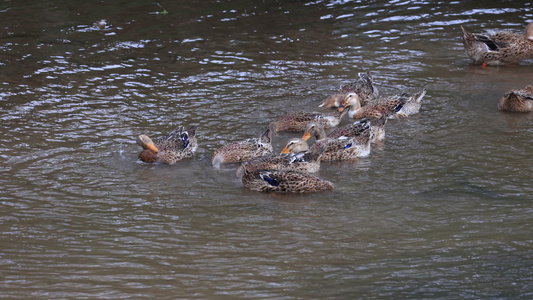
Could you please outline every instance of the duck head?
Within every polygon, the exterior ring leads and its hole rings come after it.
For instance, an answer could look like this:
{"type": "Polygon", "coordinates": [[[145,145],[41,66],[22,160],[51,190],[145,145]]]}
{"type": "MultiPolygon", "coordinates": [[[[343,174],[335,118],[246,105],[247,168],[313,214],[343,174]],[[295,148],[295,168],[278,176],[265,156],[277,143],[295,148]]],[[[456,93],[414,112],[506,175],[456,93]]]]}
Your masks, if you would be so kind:
{"type": "Polygon", "coordinates": [[[158,149],[153,142],[148,136],[144,135],[139,135],[136,140],[137,144],[141,146],[143,149],[148,150],[156,154],[158,153],[158,149]]]}
{"type": "Polygon", "coordinates": [[[315,136],[317,140],[323,139],[327,136],[326,135],[324,128],[320,124],[313,122],[306,125],[305,131],[302,137],[303,140],[306,141],[313,136],[315,136]]]}
{"type": "Polygon", "coordinates": [[[309,147],[307,143],[304,139],[298,138],[294,138],[290,140],[289,141],[283,149],[281,153],[291,153],[295,152],[308,151],[309,147]]]}
{"type": "Polygon", "coordinates": [[[156,162],[159,158],[158,154],[159,150],[158,149],[153,142],[148,136],[144,135],[139,135],[136,140],[137,144],[141,146],[144,150],[139,153],[138,158],[142,161],[148,163],[152,163],[156,162]]]}
{"type": "Polygon", "coordinates": [[[341,112],[348,108],[353,111],[355,111],[361,108],[360,100],[358,95],[357,94],[352,92],[353,93],[348,93],[345,97],[345,98],[338,110],[339,111],[341,112]]]}

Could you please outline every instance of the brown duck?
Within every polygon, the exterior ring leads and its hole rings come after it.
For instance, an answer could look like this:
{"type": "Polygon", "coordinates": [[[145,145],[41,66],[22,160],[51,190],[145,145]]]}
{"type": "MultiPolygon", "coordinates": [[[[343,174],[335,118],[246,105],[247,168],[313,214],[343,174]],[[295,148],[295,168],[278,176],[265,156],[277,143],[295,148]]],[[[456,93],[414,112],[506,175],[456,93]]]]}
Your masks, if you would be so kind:
{"type": "Polygon", "coordinates": [[[294,193],[317,192],[332,190],[334,187],[332,183],[307,173],[295,171],[273,170],[265,170],[255,165],[245,169],[242,176],[243,185],[249,189],[264,192],[290,192],[294,193]]]}
{"type": "Polygon", "coordinates": [[[287,144],[284,149],[291,149],[288,151],[284,151],[280,154],[274,154],[255,158],[247,162],[243,163],[237,172],[237,174],[242,174],[242,169],[254,165],[262,165],[261,169],[276,170],[287,170],[312,173],[317,172],[320,168],[320,157],[325,148],[314,148],[312,151],[304,140],[302,145],[298,141],[302,139],[295,138],[290,140],[287,144]],[[297,143],[299,147],[294,147],[297,143]]]}
{"type": "Polygon", "coordinates": [[[238,162],[247,161],[256,157],[264,156],[272,153],[273,149],[271,143],[272,131],[268,128],[260,137],[247,139],[243,141],[228,143],[219,148],[213,153],[212,160],[212,165],[218,168],[223,163],[238,162]]]}
{"type": "Polygon", "coordinates": [[[187,129],[181,126],[163,136],[158,138],[154,141],[146,135],[139,135],[136,141],[144,150],[140,152],[138,156],[139,160],[148,163],[152,163],[159,162],[167,164],[174,164],[183,159],[193,157],[197,147],[196,132],[196,126],[192,126],[187,129]]]}
{"type": "Polygon", "coordinates": [[[389,117],[398,112],[409,99],[409,97],[404,96],[400,96],[390,97],[385,99],[381,99],[373,103],[370,103],[363,107],[361,104],[359,96],[355,93],[350,93],[346,95],[341,107],[337,110],[342,111],[348,109],[350,118],[359,119],[379,119],[383,117],[389,117]]]}
{"type": "Polygon", "coordinates": [[[274,132],[287,131],[304,131],[307,124],[314,122],[317,123],[322,124],[326,129],[337,126],[340,122],[342,118],[346,113],[342,111],[337,111],[333,114],[326,114],[315,112],[293,112],[281,115],[270,124],[271,127],[274,132]]]}
{"type": "Polygon", "coordinates": [[[291,192],[296,193],[325,191],[333,189],[333,184],[330,182],[309,174],[308,172],[283,167],[279,168],[279,166],[267,160],[263,157],[243,163],[238,173],[241,177],[242,182],[244,186],[252,190],[267,192],[291,192]]]}
{"type": "MultiPolygon", "coordinates": [[[[318,124],[314,123],[308,125],[300,143],[307,145],[306,140],[315,135],[316,141],[310,148],[312,152],[316,148],[325,148],[320,158],[322,161],[343,160],[351,160],[360,157],[364,157],[370,154],[372,140],[374,135],[369,120],[346,125],[334,131],[328,135],[325,134],[325,130],[318,124]]],[[[284,151],[291,149],[284,148],[284,151]]],[[[297,147],[298,145],[293,146],[297,147]]]]}
{"type": "Polygon", "coordinates": [[[516,63],[522,60],[533,56],[533,23],[530,23],[526,26],[525,33],[521,34],[507,31],[503,31],[492,34],[478,34],[470,33],[461,26],[463,34],[463,42],[467,55],[472,59],[475,64],[480,64],[484,66],[489,65],[503,65],[516,63]]]}
{"type": "Polygon", "coordinates": [[[498,105],[498,109],[502,111],[519,112],[529,112],[533,111],[533,86],[529,85],[524,88],[520,89],[513,89],[508,92],[499,100],[498,105]]]}
{"type": "Polygon", "coordinates": [[[351,83],[342,85],[336,93],[330,96],[323,101],[318,107],[335,108],[340,106],[345,97],[347,93],[354,92],[358,95],[360,99],[363,106],[373,99],[377,98],[379,94],[378,89],[374,85],[372,76],[369,71],[358,73],[359,78],[351,83]]]}

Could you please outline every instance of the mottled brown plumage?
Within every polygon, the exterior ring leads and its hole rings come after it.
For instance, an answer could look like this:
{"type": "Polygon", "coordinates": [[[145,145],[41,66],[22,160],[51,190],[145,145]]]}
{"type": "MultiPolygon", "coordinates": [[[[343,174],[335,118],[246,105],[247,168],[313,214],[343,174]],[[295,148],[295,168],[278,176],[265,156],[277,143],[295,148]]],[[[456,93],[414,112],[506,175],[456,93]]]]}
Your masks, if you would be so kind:
{"type": "Polygon", "coordinates": [[[333,114],[326,114],[314,112],[295,112],[289,113],[282,115],[275,120],[271,123],[271,127],[275,132],[286,131],[304,131],[307,124],[314,122],[322,124],[325,128],[329,128],[337,126],[342,118],[346,112],[340,112],[338,111],[333,114]]]}
{"type": "Polygon", "coordinates": [[[366,120],[362,122],[357,122],[342,127],[334,131],[328,135],[325,134],[325,130],[319,124],[313,123],[306,127],[306,131],[301,139],[304,143],[310,136],[315,136],[316,142],[310,148],[312,152],[316,148],[325,148],[320,158],[322,161],[341,160],[348,160],[369,155],[374,134],[373,133],[372,128],[369,122],[366,120]]]}
{"type": "Polygon", "coordinates": [[[254,165],[262,165],[261,169],[272,170],[288,170],[313,173],[318,171],[320,167],[320,156],[324,150],[324,149],[315,148],[312,152],[304,140],[304,145],[298,144],[298,148],[291,146],[297,144],[296,139],[291,139],[285,147],[283,153],[279,154],[274,154],[255,158],[242,164],[237,173],[242,174],[242,169],[254,165]]]}
{"type": "Polygon", "coordinates": [[[138,158],[142,161],[148,163],[162,162],[168,164],[173,164],[183,159],[193,157],[197,147],[196,132],[196,126],[192,126],[187,129],[181,126],[154,141],[152,141],[147,135],[139,135],[137,138],[137,144],[141,146],[144,150],[140,152],[138,158]]]}
{"type": "Polygon", "coordinates": [[[424,97],[426,94],[426,90],[424,89],[419,92],[412,94],[409,99],[405,102],[401,108],[397,113],[390,116],[390,118],[396,119],[397,118],[403,118],[419,113],[421,106],[421,101],[424,97]]]}
{"type": "Polygon", "coordinates": [[[467,31],[461,26],[463,34],[463,42],[467,55],[472,59],[475,64],[490,65],[503,65],[516,63],[522,60],[533,56],[533,23],[529,23],[526,28],[524,33],[516,33],[505,31],[498,32],[494,34],[474,34],[467,31]]]}
{"type": "Polygon", "coordinates": [[[304,140],[305,145],[298,144],[294,139],[288,142],[284,150],[290,149],[295,152],[272,155],[256,158],[242,164],[237,173],[241,178],[244,185],[253,190],[268,192],[315,192],[329,190],[333,189],[333,185],[329,182],[308,174],[310,172],[317,172],[320,166],[320,157],[324,149],[318,147],[316,151],[310,151],[304,140]],[[294,147],[297,143],[298,147],[294,147]]]}
{"type": "Polygon", "coordinates": [[[348,93],[342,105],[339,109],[341,111],[349,109],[349,117],[356,119],[379,119],[383,117],[390,117],[402,108],[402,106],[411,98],[405,95],[382,98],[372,102],[363,107],[361,106],[359,97],[354,93],[348,93]]]}
{"type": "Polygon", "coordinates": [[[519,112],[533,112],[533,86],[529,85],[524,88],[520,89],[513,89],[509,91],[499,100],[498,105],[498,109],[502,111],[519,112]]]}
{"type": "Polygon", "coordinates": [[[212,160],[212,165],[218,168],[223,163],[238,162],[247,161],[256,157],[259,157],[273,153],[271,142],[272,131],[268,128],[262,135],[257,138],[252,138],[241,141],[226,144],[219,148],[213,153],[212,160]]]}
{"type": "Polygon", "coordinates": [[[243,185],[249,189],[264,192],[281,192],[285,193],[290,192],[294,193],[317,192],[332,190],[334,187],[332,183],[309,174],[296,171],[266,170],[263,170],[255,168],[248,168],[244,170],[242,178],[243,185]]]}
{"type": "Polygon", "coordinates": [[[340,106],[345,97],[347,93],[353,92],[357,94],[361,101],[362,106],[366,105],[370,100],[377,98],[379,93],[377,89],[373,83],[373,78],[369,71],[359,73],[359,79],[358,79],[348,84],[343,84],[335,94],[331,95],[322,102],[318,107],[336,108],[340,106]]]}

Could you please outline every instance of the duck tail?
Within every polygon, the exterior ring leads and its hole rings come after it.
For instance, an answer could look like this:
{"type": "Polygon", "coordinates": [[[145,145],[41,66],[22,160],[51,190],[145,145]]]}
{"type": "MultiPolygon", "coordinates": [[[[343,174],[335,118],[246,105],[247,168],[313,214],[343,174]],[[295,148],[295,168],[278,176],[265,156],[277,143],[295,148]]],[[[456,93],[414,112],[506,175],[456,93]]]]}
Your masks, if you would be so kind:
{"type": "Polygon", "coordinates": [[[466,41],[472,40],[474,39],[473,34],[469,32],[461,25],[461,27],[463,34],[463,42],[464,40],[466,44],[466,41]]]}
{"type": "Polygon", "coordinates": [[[373,82],[373,77],[370,72],[371,71],[367,71],[363,72],[357,73],[362,81],[369,87],[372,92],[373,95],[376,96],[378,95],[378,91],[373,82]]]}
{"type": "Polygon", "coordinates": [[[278,129],[279,129],[278,125],[278,121],[277,123],[275,119],[274,121],[270,122],[268,126],[268,130],[270,131],[270,136],[272,137],[276,135],[277,135],[278,129]]]}
{"type": "Polygon", "coordinates": [[[412,99],[411,101],[419,102],[423,99],[426,94],[426,89],[424,88],[419,92],[415,93],[412,95],[412,99]]]}
{"type": "Polygon", "coordinates": [[[260,136],[261,141],[265,143],[271,143],[273,130],[272,129],[270,125],[260,136]]]}
{"type": "Polygon", "coordinates": [[[190,126],[187,130],[187,132],[190,137],[195,136],[197,128],[197,126],[190,126]]]}

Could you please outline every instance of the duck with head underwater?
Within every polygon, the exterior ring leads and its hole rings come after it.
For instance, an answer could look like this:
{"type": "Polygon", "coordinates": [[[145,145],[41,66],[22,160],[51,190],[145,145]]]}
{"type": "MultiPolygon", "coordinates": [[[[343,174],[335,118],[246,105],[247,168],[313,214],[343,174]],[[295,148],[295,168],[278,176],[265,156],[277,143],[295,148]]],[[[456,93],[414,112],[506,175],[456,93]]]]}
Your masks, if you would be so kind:
{"type": "Polygon", "coordinates": [[[241,162],[250,160],[254,158],[271,154],[273,150],[271,143],[272,137],[272,130],[268,127],[258,138],[251,138],[241,141],[227,143],[215,150],[212,156],[212,163],[213,167],[218,168],[224,163],[241,162]]]}

